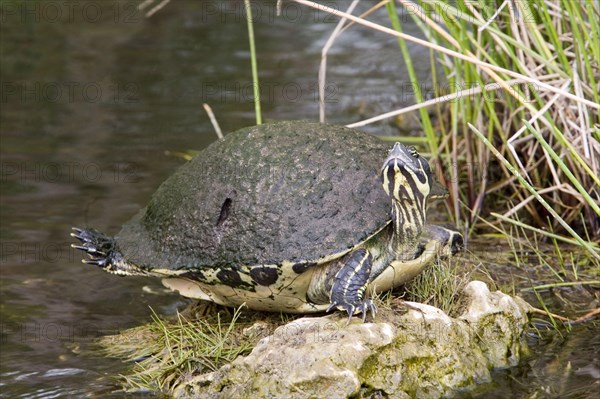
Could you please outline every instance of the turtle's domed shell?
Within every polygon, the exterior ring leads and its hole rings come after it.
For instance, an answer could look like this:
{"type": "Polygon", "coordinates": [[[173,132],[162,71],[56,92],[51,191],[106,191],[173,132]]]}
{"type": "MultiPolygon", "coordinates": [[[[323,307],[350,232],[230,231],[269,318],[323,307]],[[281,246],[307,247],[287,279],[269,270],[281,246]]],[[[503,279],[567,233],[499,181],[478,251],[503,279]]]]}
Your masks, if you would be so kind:
{"type": "Polygon", "coordinates": [[[279,265],[284,261],[299,262],[314,261],[344,253],[390,223],[390,200],[382,188],[379,171],[391,145],[362,132],[344,127],[301,121],[275,123],[241,129],[212,144],[183,166],[160,186],[145,209],[124,227],[117,237],[118,243],[125,256],[134,263],[160,268],[179,269],[204,267],[215,268],[225,265],[279,265]]]}

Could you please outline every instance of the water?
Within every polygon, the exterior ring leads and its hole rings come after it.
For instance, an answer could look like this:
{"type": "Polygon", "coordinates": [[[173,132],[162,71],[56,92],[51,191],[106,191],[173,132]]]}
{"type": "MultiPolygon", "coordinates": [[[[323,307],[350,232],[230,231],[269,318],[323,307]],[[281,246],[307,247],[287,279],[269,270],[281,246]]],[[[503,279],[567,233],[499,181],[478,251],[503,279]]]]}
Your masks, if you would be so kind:
{"type": "MultiPolygon", "coordinates": [[[[146,204],[151,194],[183,161],[165,153],[204,148],[216,138],[201,105],[210,103],[225,133],[254,123],[246,26],[239,2],[207,2],[173,1],[150,20],[136,9],[137,1],[98,0],[73,2],[35,1],[5,1],[0,4],[2,60],[1,127],[1,308],[0,396],[8,398],[124,397],[112,377],[125,370],[128,365],[96,355],[89,347],[94,338],[150,321],[150,307],[160,314],[171,314],[187,300],[163,291],[159,281],[141,278],[122,279],[80,264],[81,254],[69,249],[71,226],[92,226],[112,234],[140,208],[146,204]]],[[[337,20],[295,5],[284,6],[284,18],[276,19],[265,2],[256,2],[259,69],[263,88],[263,113],[266,119],[318,119],[317,76],[320,52],[337,20]]],[[[407,77],[394,39],[358,27],[347,31],[334,46],[329,57],[328,121],[349,123],[411,102],[410,90],[400,90],[407,77]]],[[[423,77],[429,76],[427,51],[411,46],[423,77]]],[[[589,377],[583,372],[571,385],[574,390],[599,381],[592,367],[589,377]]],[[[366,129],[370,133],[391,134],[397,132],[393,124],[383,123],[366,129]]],[[[375,2],[362,2],[363,9],[375,2]]],[[[149,393],[131,397],[153,397],[149,393]]],[[[575,347],[587,347],[589,340],[575,347]]],[[[381,12],[375,19],[386,20],[381,12]]]]}

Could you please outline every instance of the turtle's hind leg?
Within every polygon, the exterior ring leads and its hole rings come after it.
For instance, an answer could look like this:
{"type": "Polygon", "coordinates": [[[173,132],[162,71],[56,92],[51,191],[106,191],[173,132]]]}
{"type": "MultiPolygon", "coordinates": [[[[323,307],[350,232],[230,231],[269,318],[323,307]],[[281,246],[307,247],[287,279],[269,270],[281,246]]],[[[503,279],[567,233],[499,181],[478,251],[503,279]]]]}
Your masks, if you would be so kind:
{"type": "Polygon", "coordinates": [[[139,267],[126,261],[124,257],[120,251],[114,238],[106,235],[94,229],[89,229],[71,228],[74,232],[70,235],[79,240],[81,245],[72,244],[71,247],[86,252],[90,259],[82,259],[83,263],[99,266],[104,270],[110,273],[124,276],[129,275],[146,275],[147,273],[139,267]]]}

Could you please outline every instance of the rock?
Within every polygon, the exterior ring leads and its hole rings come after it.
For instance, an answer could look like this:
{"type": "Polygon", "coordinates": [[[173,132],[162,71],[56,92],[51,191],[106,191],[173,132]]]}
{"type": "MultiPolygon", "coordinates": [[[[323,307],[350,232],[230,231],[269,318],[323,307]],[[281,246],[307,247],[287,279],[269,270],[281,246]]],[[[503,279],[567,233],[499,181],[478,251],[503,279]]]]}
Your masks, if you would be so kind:
{"type": "Polygon", "coordinates": [[[476,327],[476,335],[472,338],[481,340],[480,347],[489,363],[495,368],[506,368],[515,366],[519,363],[520,353],[523,349],[521,339],[523,328],[528,323],[528,316],[531,306],[519,297],[512,297],[498,291],[491,293],[488,289],[486,284],[480,281],[472,281],[463,289],[467,300],[466,309],[458,319],[463,320],[476,327]]]}
{"type": "Polygon", "coordinates": [[[262,339],[248,356],[242,357],[212,373],[191,377],[175,389],[174,396],[178,398],[344,398],[351,397],[424,398],[451,397],[457,393],[473,390],[481,384],[491,382],[490,369],[516,366],[525,347],[521,337],[528,322],[529,305],[522,300],[499,292],[490,292],[484,283],[475,281],[467,285],[462,296],[463,312],[458,318],[452,318],[437,308],[421,304],[407,302],[408,312],[401,314],[393,310],[382,311],[378,317],[386,322],[363,323],[356,317],[349,323],[338,315],[301,318],[276,329],[273,334],[262,339]]]}

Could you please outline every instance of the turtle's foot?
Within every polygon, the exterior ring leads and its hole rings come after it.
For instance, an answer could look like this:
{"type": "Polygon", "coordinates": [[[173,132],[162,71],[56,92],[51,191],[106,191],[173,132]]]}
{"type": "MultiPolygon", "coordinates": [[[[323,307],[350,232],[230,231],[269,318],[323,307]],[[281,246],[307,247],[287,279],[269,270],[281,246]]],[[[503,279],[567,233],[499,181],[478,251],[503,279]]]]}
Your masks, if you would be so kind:
{"type": "Polygon", "coordinates": [[[352,318],[357,311],[362,314],[362,321],[365,323],[368,312],[371,311],[372,316],[375,317],[377,310],[376,305],[369,299],[364,301],[356,304],[348,303],[349,302],[343,303],[334,302],[327,308],[327,312],[328,312],[335,308],[341,310],[345,310],[348,314],[350,322],[352,318]]]}
{"type": "Polygon", "coordinates": [[[85,229],[73,228],[74,232],[70,235],[79,240],[82,245],[70,245],[74,248],[86,252],[90,259],[84,259],[83,263],[89,264],[97,266],[110,273],[123,276],[136,275],[150,275],[149,271],[126,260],[120,251],[114,238],[106,235],[94,229],[85,229]]]}
{"type": "Polygon", "coordinates": [[[93,229],[87,229],[71,228],[74,232],[70,235],[79,240],[83,245],[71,245],[73,248],[81,250],[87,253],[90,259],[84,259],[83,262],[89,264],[105,268],[109,265],[111,256],[115,248],[115,244],[114,239],[100,232],[93,229]]]}
{"type": "Polygon", "coordinates": [[[364,249],[358,249],[348,255],[343,266],[335,276],[330,296],[331,303],[327,310],[329,311],[335,308],[347,311],[350,320],[356,312],[362,313],[362,318],[364,323],[369,309],[374,316],[376,312],[376,307],[370,299],[363,300],[371,270],[372,258],[369,252],[364,249]]]}

